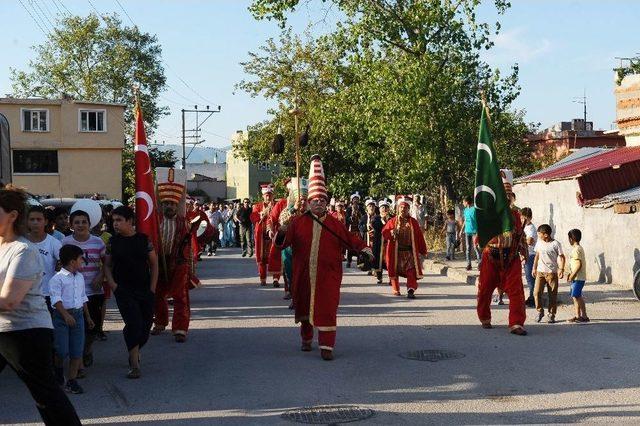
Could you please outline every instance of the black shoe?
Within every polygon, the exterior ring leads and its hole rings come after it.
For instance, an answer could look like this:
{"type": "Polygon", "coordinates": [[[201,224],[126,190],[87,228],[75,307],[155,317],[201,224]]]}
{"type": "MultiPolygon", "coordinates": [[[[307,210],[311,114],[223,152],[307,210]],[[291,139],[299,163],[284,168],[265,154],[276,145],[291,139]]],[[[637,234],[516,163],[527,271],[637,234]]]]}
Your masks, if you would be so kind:
{"type": "Polygon", "coordinates": [[[105,341],[107,340],[107,336],[105,332],[104,331],[100,331],[97,335],[97,339],[100,341],[105,341]]]}
{"type": "Polygon", "coordinates": [[[74,394],[81,394],[85,392],[75,379],[71,379],[66,382],[64,389],[65,391],[74,394]]]}
{"type": "Polygon", "coordinates": [[[536,306],[533,298],[528,298],[525,303],[526,303],[526,306],[531,308],[536,306]]]}
{"type": "Polygon", "coordinates": [[[537,317],[536,322],[540,323],[543,318],[544,318],[544,314],[543,312],[539,312],[537,317]]]}
{"type": "Polygon", "coordinates": [[[466,269],[467,271],[471,271],[472,270],[472,266],[471,265],[467,265],[466,269]]]}
{"type": "Polygon", "coordinates": [[[279,288],[280,286],[279,282],[276,280],[274,280],[273,283],[273,287],[275,288],[279,288]]]}
{"type": "Polygon", "coordinates": [[[55,372],[55,376],[56,382],[59,386],[63,386],[65,385],[65,381],[64,377],[63,368],[56,368],[58,367],[54,368],[55,372]]]}
{"type": "Polygon", "coordinates": [[[414,291],[413,289],[409,289],[407,294],[407,298],[410,299],[415,299],[416,297],[414,293],[414,291]]]}
{"type": "Polygon", "coordinates": [[[244,251],[242,254],[242,257],[246,257],[247,255],[246,251],[245,253],[244,251]]]}
{"type": "Polygon", "coordinates": [[[94,361],[92,352],[88,354],[83,355],[83,363],[84,367],[88,367],[92,366],[94,361]]]}

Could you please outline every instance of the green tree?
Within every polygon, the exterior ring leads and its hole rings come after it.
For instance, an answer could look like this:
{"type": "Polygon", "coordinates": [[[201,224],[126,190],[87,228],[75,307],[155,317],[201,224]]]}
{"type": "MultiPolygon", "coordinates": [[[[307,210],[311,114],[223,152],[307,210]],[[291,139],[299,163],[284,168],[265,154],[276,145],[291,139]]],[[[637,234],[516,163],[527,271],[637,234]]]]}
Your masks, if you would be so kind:
{"type": "MultiPolygon", "coordinates": [[[[311,142],[305,153],[318,152],[324,157],[331,191],[342,196],[357,188],[377,197],[392,192],[434,191],[443,186],[449,198],[455,200],[468,193],[473,184],[475,153],[480,112],[480,93],[484,92],[492,112],[492,129],[501,164],[526,172],[530,166],[528,146],[522,141],[530,126],[524,122],[522,111],[513,111],[510,106],[519,93],[517,64],[506,77],[491,68],[479,58],[481,51],[492,47],[491,34],[499,30],[499,23],[493,26],[477,21],[475,11],[480,1],[464,0],[454,2],[435,0],[423,1],[339,0],[331,2],[339,7],[345,17],[330,34],[314,38],[307,34],[304,39],[285,28],[279,40],[268,39],[259,53],[251,53],[243,66],[252,79],[240,83],[239,87],[255,96],[261,95],[278,101],[278,107],[271,111],[272,119],[251,127],[249,139],[242,148],[243,154],[252,159],[275,159],[269,152],[269,145],[278,125],[282,125],[287,141],[293,141],[292,121],[287,111],[295,99],[304,100],[304,123],[312,126],[311,142]]],[[[287,13],[298,5],[296,1],[255,0],[251,8],[257,18],[275,19],[284,25],[287,13]]],[[[495,1],[496,8],[501,14],[509,6],[505,1],[495,1]]],[[[284,157],[292,158],[292,146],[290,142],[284,157]]]]}
{"type": "Polygon", "coordinates": [[[26,71],[11,69],[14,96],[56,98],[63,96],[71,96],[76,99],[89,101],[119,103],[127,106],[122,124],[125,135],[125,148],[123,152],[123,200],[128,199],[133,193],[133,147],[131,142],[133,135],[133,107],[135,103],[133,85],[139,86],[139,97],[149,135],[153,132],[160,117],[167,113],[167,108],[159,105],[157,101],[158,96],[165,88],[166,80],[161,62],[161,48],[155,35],[142,32],[136,27],[124,26],[117,14],[99,16],[91,14],[87,17],[71,16],[58,20],[53,31],[49,33],[44,43],[33,47],[36,54],[26,71]]]}

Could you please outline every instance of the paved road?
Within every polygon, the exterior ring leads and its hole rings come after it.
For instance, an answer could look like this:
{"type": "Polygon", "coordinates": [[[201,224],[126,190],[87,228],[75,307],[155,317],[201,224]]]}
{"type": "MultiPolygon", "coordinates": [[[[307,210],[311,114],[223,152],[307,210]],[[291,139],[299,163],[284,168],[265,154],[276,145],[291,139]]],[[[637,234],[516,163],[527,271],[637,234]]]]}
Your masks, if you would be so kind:
{"type": "MultiPolygon", "coordinates": [[[[143,355],[143,378],[135,382],[124,378],[127,365],[118,312],[112,308],[108,315],[109,341],[96,343],[96,362],[82,383],[87,393],[70,396],[85,424],[151,422],[155,424],[294,424],[281,417],[281,413],[297,407],[324,405],[353,405],[374,410],[377,414],[359,424],[470,424],[637,421],[640,416],[640,349],[639,305],[628,293],[604,286],[586,287],[592,324],[532,324],[533,310],[529,310],[529,337],[509,336],[506,327],[507,307],[494,307],[495,330],[481,330],[475,316],[474,287],[430,275],[423,281],[418,300],[391,297],[387,287],[376,286],[373,279],[351,269],[345,276],[335,361],[322,362],[317,349],[310,353],[300,353],[298,331],[282,297],[282,289],[258,288],[254,261],[241,258],[236,250],[221,250],[218,257],[205,259],[199,266],[205,287],[192,292],[192,328],[187,344],[175,344],[168,334],[153,337],[143,355]],[[454,351],[466,356],[434,363],[403,359],[399,354],[422,349],[454,351]]],[[[25,389],[10,370],[0,374],[0,424],[37,422],[39,418],[25,389]]],[[[560,321],[572,316],[570,309],[563,306],[558,315],[560,321]]]]}

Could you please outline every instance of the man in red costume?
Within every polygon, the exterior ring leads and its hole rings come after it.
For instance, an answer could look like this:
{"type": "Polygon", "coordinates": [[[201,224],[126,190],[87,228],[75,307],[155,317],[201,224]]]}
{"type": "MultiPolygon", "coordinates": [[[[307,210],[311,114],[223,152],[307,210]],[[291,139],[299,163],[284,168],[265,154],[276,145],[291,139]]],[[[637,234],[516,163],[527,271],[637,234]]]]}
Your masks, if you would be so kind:
{"type": "MultiPolygon", "coordinates": [[[[522,335],[527,335],[524,325],[526,314],[520,255],[527,253],[524,241],[524,233],[520,214],[517,208],[512,206],[511,211],[513,218],[513,231],[508,235],[500,235],[493,238],[483,249],[477,298],[477,313],[483,328],[492,329],[490,307],[493,294],[496,288],[507,293],[509,300],[509,326],[511,334],[522,335]]],[[[513,194],[512,189],[513,174],[510,170],[502,169],[501,173],[506,194],[509,198],[513,194]]]]}
{"type": "Polygon", "coordinates": [[[266,185],[261,185],[261,190],[263,198],[263,202],[259,202],[254,205],[250,218],[255,227],[254,235],[256,259],[257,263],[261,286],[266,286],[267,275],[267,271],[272,271],[273,275],[273,287],[279,287],[279,280],[281,273],[281,261],[276,265],[269,267],[269,257],[272,245],[272,239],[273,235],[269,233],[268,224],[271,212],[275,204],[273,198],[273,187],[270,183],[266,185]]]}
{"type": "Polygon", "coordinates": [[[388,241],[385,254],[387,268],[394,295],[400,296],[399,277],[406,277],[407,298],[414,299],[419,279],[423,278],[421,264],[421,256],[427,256],[426,243],[418,222],[410,216],[410,208],[413,199],[409,196],[396,196],[398,215],[388,220],[382,231],[383,238],[388,241]]]}
{"type": "Polygon", "coordinates": [[[290,223],[283,223],[276,238],[276,244],[281,247],[291,247],[293,251],[293,297],[295,308],[295,321],[301,323],[302,351],[311,351],[315,326],[318,330],[318,340],[323,360],[332,360],[336,336],[337,315],[342,277],[342,254],[345,248],[357,251],[365,251],[373,259],[371,251],[358,236],[349,233],[343,224],[327,213],[328,200],[322,164],[319,155],[313,155],[311,163],[308,200],[310,212],[293,218],[290,223]]]}
{"type": "Polygon", "coordinates": [[[179,213],[181,205],[184,213],[184,194],[186,182],[186,171],[164,168],[157,168],[156,172],[158,184],[158,197],[161,204],[163,214],[160,219],[160,272],[155,296],[154,317],[154,327],[151,334],[158,335],[168,326],[169,317],[167,297],[173,298],[173,306],[172,331],[176,342],[182,343],[186,341],[190,318],[190,312],[189,289],[199,284],[195,275],[192,246],[192,240],[194,233],[184,214],[179,213]]]}

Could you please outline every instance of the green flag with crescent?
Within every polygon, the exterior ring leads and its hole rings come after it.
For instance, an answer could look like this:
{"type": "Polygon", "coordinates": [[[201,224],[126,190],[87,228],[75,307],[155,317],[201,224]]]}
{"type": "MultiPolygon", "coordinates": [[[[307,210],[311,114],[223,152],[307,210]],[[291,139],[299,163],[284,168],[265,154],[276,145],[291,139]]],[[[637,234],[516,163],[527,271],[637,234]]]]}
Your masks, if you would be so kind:
{"type": "Polygon", "coordinates": [[[476,211],[476,217],[478,232],[479,244],[482,248],[494,237],[512,231],[514,226],[509,202],[504,188],[498,161],[491,137],[488,121],[488,116],[485,105],[483,103],[477,148],[474,200],[476,211]]]}

